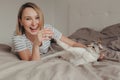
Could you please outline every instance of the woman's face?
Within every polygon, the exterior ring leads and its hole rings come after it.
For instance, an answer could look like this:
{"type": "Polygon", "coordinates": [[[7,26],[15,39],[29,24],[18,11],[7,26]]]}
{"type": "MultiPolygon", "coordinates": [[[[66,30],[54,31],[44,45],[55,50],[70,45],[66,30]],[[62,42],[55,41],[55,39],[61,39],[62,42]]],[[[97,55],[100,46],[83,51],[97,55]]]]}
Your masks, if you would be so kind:
{"type": "Polygon", "coordinates": [[[25,30],[26,34],[36,35],[40,29],[39,24],[40,21],[39,16],[36,11],[32,8],[26,8],[23,10],[22,19],[20,21],[21,25],[23,25],[25,30]]]}

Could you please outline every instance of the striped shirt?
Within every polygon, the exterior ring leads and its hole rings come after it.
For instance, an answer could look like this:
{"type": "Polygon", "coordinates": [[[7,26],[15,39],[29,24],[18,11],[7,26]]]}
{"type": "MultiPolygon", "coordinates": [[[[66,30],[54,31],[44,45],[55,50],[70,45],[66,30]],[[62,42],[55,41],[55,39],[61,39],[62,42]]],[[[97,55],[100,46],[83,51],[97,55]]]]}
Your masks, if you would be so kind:
{"type": "MultiPolygon", "coordinates": [[[[14,50],[13,48],[14,52],[18,52],[23,50],[28,49],[32,52],[32,43],[25,35],[25,34],[21,35],[16,35],[18,36],[14,35],[12,39],[13,45],[14,50]]],[[[50,25],[49,24],[45,24],[44,28],[45,26],[45,28],[49,28],[53,31],[54,35],[53,34],[53,39],[58,40],[61,38],[62,34],[62,33],[50,25]]],[[[50,40],[44,40],[46,41],[42,41],[42,45],[39,47],[40,53],[47,53],[48,50],[50,46],[50,40]]]]}

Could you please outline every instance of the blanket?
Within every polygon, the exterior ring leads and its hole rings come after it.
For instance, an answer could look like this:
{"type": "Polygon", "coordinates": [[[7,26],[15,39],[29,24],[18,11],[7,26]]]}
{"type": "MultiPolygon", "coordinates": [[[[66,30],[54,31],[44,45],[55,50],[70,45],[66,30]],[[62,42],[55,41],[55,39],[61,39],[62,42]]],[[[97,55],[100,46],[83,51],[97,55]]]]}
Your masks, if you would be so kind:
{"type": "Polygon", "coordinates": [[[120,64],[116,62],[106,60],[101,62],[95,62],[87,64],[84,64],[79,66],[75,66],[72,64],[66,61],[59,59],[53,59],[46,61],[41,61],[43,60],[37,61],[25,61],[19,60],[16,56],[11,53],[10,52],[0,51],[0,80],[120,80],[120,64]]]}

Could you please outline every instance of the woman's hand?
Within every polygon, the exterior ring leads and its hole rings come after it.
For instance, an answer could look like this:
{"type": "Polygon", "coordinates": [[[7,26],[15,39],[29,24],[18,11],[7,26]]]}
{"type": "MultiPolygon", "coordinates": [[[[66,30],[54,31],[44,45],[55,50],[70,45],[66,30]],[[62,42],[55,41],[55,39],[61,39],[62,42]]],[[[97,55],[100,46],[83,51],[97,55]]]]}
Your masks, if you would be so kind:
{"type": "Polygon", "coordinates": [[[53,31],[49,28],[43,28],[45,29],[41,29],[36,36],[34,43],[40,45],[42,45],[42,41],[46,40],[50,40],[53,36],[53,31]]]}
{"type": "Polygon", "coordinates": [[[53,32],[50,28],[44,28],[43,31],[42,36],[44,40],[50,40],[52,38],[54,33],[53,32]]]}

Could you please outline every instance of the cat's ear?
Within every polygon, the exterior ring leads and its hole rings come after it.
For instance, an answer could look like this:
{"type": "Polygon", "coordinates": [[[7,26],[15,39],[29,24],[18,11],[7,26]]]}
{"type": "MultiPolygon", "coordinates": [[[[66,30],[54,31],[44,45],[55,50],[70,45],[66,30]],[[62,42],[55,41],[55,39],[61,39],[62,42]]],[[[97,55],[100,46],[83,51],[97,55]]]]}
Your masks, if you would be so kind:
{"type": "Polygon", "coordinates": [[[97,43],[102,44],[102,38],[100,36],[97,40],[97,43]]]}

